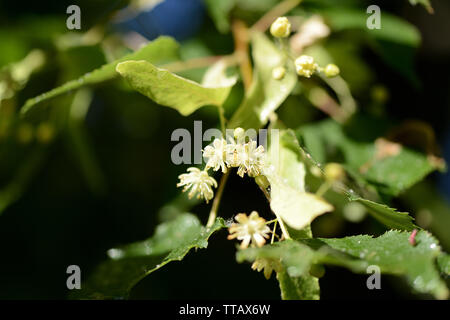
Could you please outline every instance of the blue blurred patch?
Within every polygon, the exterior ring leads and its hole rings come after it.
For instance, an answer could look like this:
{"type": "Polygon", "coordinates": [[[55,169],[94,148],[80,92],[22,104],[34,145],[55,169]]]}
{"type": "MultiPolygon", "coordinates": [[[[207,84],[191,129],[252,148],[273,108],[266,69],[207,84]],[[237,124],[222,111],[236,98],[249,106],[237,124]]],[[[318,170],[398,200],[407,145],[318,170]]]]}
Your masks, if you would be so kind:
{"type": "Polygon", "coordinates": [[[171,36],[179,41],[187,39],[196,34],[203,22],[205,12],[205,8],[202,0],[166,0],[149,10],[140,12],[136,15],[128,19],[116,23],[115,26],[118,30],[123,32],[130,31],[134,31],[146,38],[150,40],[154,39],[161,35],[166,35],[171,36]]]}
{"type": "MultiPolygon", "coordinates": [[[[439,180],[439,184],[441,191],[444,195],[446,199],[450,202],[450,171],[448,171],[444,174],[440,174],[439,180]]],[[[450,132],[448,132],[445,139],[444,144],[444,158],[448,166],[450,163],[450,132]]]]}

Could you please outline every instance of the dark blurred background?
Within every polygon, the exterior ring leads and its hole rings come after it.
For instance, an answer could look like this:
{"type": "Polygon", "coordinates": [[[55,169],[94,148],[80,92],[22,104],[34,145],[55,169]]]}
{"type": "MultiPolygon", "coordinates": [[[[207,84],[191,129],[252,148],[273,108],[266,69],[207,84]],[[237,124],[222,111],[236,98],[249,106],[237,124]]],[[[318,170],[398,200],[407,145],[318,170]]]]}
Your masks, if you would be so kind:
{"type": "MultiPolygon", "coordinates": [[[[58,134],[48,146],[42,164],[19,198],[0,215],[0,299],[66,299],[68,292],[66,285],[66,266],[74,264],[81,266],[83,278],[87,277],[96,265],[106,258],[106,251],[112,247],[144,239],[150,236],[158,222],[160,208],[181,192],[175,187],[177,176],[187,168],[171,164],[170,152],[174,144],[169,138],[175,128],[193,129],[193,121],[202,119],[204,128],[217,126],[216,113],[207,106],[189,117],[182,117],[176,111],[155,105],[146,98],[125,88],[120,81],[96,86],[86,120],[86,129],[101,172],[101,186],[90,188],[73,152],[73,142],[64,134],[58,134]]],[[[185,47],[182,52],[185,58],[199,54],[209,55],[226,54],[233,52],[232,35],[218,33],[201,1],[189,1],[175,14],[176,1],[168,1],[175,5],[149,12],[127,21],[111,22],[113,12],[126,5],[126,1],[63,1],[30,2],[0,1],[0,66],[25,58],[28,51],[37,47],[52,52],[51,35],[65,33],[66,9],[70,4],[78,4],[82,11],[82,32],[97,24],[103,24],[111,34],[133,29],[149,40],[163,33],[175,36],[185,47]]],[[[422,43],[415,56],[414,64],[417,83],[393,69],[369,47],[362,48],[361,58],[374,74],[372,84],[382,84],[387,89],[388,98],[385,110],[392,120],[400,123],[409,119],[418,119],[429,124],[434,131],[443,156],[450,162],[450,128],[449,123],[450,89],[450,2],[446,0],[431,0],[436,13],[430,15],[423,7],[410,5],[407,1],[360,1],[361,9],[376,3],[385,11],[403,17],[417,27],[422,36],[422,43]]],[[[136,299],[199,298],[211,299],[222,298],[277,299],[281,296],[274,276],[267,282],[261,274],[251,270],[249,264],[235,263],[235,243],[226,240],[226,230],[212,236],[208,249],[190,253],[183,262],[174,262],[144,279],[133,291],[131,297],[136,299]]],[[[401,299],[414,297],[400,279],[383,276],[382,290],[366,290],[366,276],[353,274],[344,269],[327,267],[325,277],[321,279],[322,299],[401,299]]],[[[85,48],[86,52],[69,50],[67,56],[55,54],[51,63],[28,84],[18,98],[18,105],[22,105],[25,100],[103,64],[105,58],[85,48]],[[61,75],[61,65],[70,65],[72,69],[61,75]]],[[[252,181],[232,176],[225,190],[219,215],[228,218],[233,216],[237,207],[241,213],[256,210],[267,215],[268,207],[263,196],[252,181]]],[[[447,216],[450,212],[441,196],[450,201],[450,178],[448,174],[435,173],[421,186],[394,202],[399,209],[415,212],[418,198],[433,195],[433,207],[442,209],[447,216]]],[[[340,218],[322,218],[313,223],[315,236],[341,236],[360,233],[381,234],[385,229],[370,218],[358,223],[349,223],[340,218]]],[[[239,85],[228,102],[230,114],[244,92],[239,85]]],[[[192,210],[206,223],[209,206],[202,203],[192,210]]],[[[7,186],[13,173],[6,168],[1,174],[1,186],[7,186]]],[[[365,101],[371,90],[355,93],[356,99],[365,101]]],[[[26,154],[18,154],[11,162],[19,163],[27,161],[26,154]]],[[[440,240],[448,252],[450,243],[440,240]]],[[[439,239],[446,232],[436,233],[439,239]]],[[[280,114],[286,111],[282,105],[280,114]]]]}

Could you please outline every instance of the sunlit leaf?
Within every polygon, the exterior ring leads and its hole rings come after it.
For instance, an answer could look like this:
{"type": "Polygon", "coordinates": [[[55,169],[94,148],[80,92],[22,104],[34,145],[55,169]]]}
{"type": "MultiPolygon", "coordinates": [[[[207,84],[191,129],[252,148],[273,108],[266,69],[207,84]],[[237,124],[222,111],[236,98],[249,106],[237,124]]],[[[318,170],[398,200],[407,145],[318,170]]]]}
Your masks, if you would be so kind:
{"type": "Polygon", "coordinates": [[[283,51],[279,49],[262,33],[255,33],[252,38],[252,54],[255,66],[255,71],[252,86],[242,104],[238,109],[230,120],[229,127],[234,128],[238,127],[258,129],[266,124],[271,113],[275,111],[284,101],[292,91],[297,81],[297,76],[294,65],[287,57],[283,51]],[[280,80],[275,80],[272,76],[272,69],[282,66],[286,68],[286,75],[280,80]]]}
{"type": "Polygon", "coordinates": [[[128,61],[118,64],[116,69],[119,74],[127,80],[134,89],[161,105],[167,106],[176,109],[183,115],[188,115],[203,106],[208,105],[222,106],[235,82],[235,79],[227,82],[225,86],[219,86],[215,87],[203,86],[197,83],[174,74],[166,70],[158,68],[151,64],[145,61],[128,61]]]}
{"type": "Polygon", "coordinates": [[[118,63],[129,60],[143,60],[151,62],[155,64],[162,64],[177,58],[178,44],[172,38],[166,37],[160,37],[137,51],[124,57],[90,72],[77,79],[68,82],[60,86],[27,101],[21,110],[22,114],[27,112],[38,103],[48,100],[57,96],[79,88],[83,86],[97,84],[114,78],[118,75],[115,69],[118,63]]]}
{"type": "Polygon", "coordinates": [[[364,205],[372,216],[379,221],[390,228],[394,229],[405,230],[409,231],[418,228],[413,222],[415,220],[406,212],[400,212],[395,209],[391,208],[386,205],[378,203],[368,200],[357,197],[350,196],[350,200],[358,202],[364,205]]]}
{"type": "Polygon", "coordinates": [[[308,226],[318,216],[333,210],[334,207],[321,198],[313,194],[306,192],[304,187],[305,169],[302,160],[302,151],[299,146],[295,136],[292,131],[281,131],[279,139],[272,136],[271,143],[268,153],[268,160],[270,167],[264,172],[270,183],[270,206],[273,211],[277,215],[291,227],[298,230],[308,226]]]}

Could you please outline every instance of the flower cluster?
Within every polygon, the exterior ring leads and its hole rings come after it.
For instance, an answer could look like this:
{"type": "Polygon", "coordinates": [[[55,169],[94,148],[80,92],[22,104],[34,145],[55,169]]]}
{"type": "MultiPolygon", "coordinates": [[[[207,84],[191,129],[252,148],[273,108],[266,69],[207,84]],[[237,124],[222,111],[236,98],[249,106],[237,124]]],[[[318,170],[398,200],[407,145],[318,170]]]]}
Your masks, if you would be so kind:
{"type": "Polygon", "coordinates": [[[230,234],[228,237],[229,240],[237,238],[237,239],[242,241],[241,246],[242,250],[246,248],[250,245],[261,247],[265,244],[267,238],[269,238],[270,229],[267,225],[265,219],[259,216],[259,215],[255,210],[248,216],[244,213],[240,213],[236,215],[235,219],[238,223],[233,223],[229,229],[230,234]]]}
{"type": "Polygon", "coordinates": [[[203,156],[207,160],[206,169],[212,168],[215,172],[220,169],[224,173],[231,167],[238,167],[238,175],[242,177],[247,173],[251,177],[255,177],[260,175],[264,164],[264,159],[265,155],[263,146],[258,146],[256,141],[252,140],[246,143],[244,142],[243,135],[243,129],[239,128],[235,130],[235,136],[236,140],[231,138],[229,143],[224,139],[215,139],[212,145],[206,147],[203,152],[203,156]]]}
{"type": "Polygon", "coordinates": [[[313,57],[305,55],[302,55],[295,60],[295,64],[298,75],[303,76],[309,78],[316,72],[323,72],[326,77],[330,78],[335,77],[339,75],[340,71],[339,67],[334,64],[329,64],[324,67],[326,68],[321,68],[315,61],[313,57]]]}
{"type": "MultiPolygon", "coordinates": [[[[295,61],[296,70],[298,75],[309,78],[316,72],[322,72],[325,76],[330,78],[338,76],[341,70],[334,64],[329,64],[322,68],[316,63],[313,57],[306,55],[300,55],[295,61]]],[[[270,33],[276,38],[288,38],[291,32],[291,25],[289,21],[286,17],[278,17],[272,24],[270,28],[270,33]]],[[[314,27],[310,30],[317,29],[318,34],[313,36],[316,37],[326,36],[329,32],[328,30],[321,20],[317,19],[310,25],[314,27]]],[[[276,80],[281,80],[284,76],[286,71],[283,67],[279,66],[272,69],[272,77],[276,80]]],[[[301,31],[296,35],[301,36],[301,31]]]]}
{"type": "Polygon", "coordinates": [[[207,171],[203,170],[203,171],[195,167],[191,167],[186,170],[190,173],[181,174],[179,177],[180,181],[177,185],[177,187],[184,186],[183,193],[190,189],[188,196],[191,198],[197,193],[197,198],[203,198],[207,202],[213,198],[214,194],[212,187],[217,187],[217,183],[215,179],[209,176],[207,171]]]}
{"type": "Polygon", "coordinates": [[[256,141],[252,140],[245,142],[244,130],[241,127],[234,130],[234,139],[230,138],[230,142],[222,138],[214,140],[212,144],[206,147],[203,151],[203,156],[206,162],[205,170],[201,171],[197,168],[193,167],[189,168],[188,172],[179,176],[180,182],[176,185],[179,187],[184,186],[183,192],[191,189],[188,195],[191,199],[197,192],[197,197],[205,199],[207,202],[213,198],[214,194],[212,186],[217,187],[217,181],[208,175],[208,171],[211,167],[215,171],[221,170],[225,174],[229,168],[238,167],[237,174],[242,177],[246,174],[251,177],[256,177],[261,174],[264,164],[265,153],[263,146],[258,146],[256,141]]]}

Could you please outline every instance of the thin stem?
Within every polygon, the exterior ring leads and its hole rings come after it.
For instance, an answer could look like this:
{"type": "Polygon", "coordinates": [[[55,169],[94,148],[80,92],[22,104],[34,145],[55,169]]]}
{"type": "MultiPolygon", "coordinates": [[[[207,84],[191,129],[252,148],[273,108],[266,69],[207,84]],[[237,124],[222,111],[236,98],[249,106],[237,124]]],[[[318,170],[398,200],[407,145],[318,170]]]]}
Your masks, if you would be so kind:
{"type": "Polygon", "coordinates": [[[286,240],[291,239],[291,238],[287,229],[284,223],[280,217],[274,212],[275,216],[276,215],[280,225],[281,230],[284,236],[284,237],[286,240]]]}
{"type": "Polygon", "coordinates": [[[251,85],[253,76],[252,71],[252,67],[251,62],[249,56],[248,44],[249,40],[248,35],[248,30],[244,22],[240,20],[234,20],[232,24],[232,31],[234,39],[235,47],[235,53],[237,58],[238,58],[240,70],[243,80],[245,91],[247,92],[251,85]]]}
{"type": "Polygon", "coordinates": [[[283,15],[291,10],[300,4],[301,0],[285,0],[274,7],[269,11],[262,17],[251,27],[251,31],[258,31],[263,32],[268,29],[275,19],[283,15]]]}
{"type": "Polygon", "coordinates": [[[275,237],[276,229],[278,220],[276,218],[275,220],[274,227],[272,232],[271,243],[272,244],[273,244],[275,237]]]}
{"type": "Polygon", "coordinates": [[[320,76],[323,81],[335,92],[337,96],[341,106],[340,111],[341,115],[340,116],[344,122],[346,120],[353,114],[354,114],[357,108],[357,105],[345,80],[341,76],[337,76],[333,78],[328,78],[322,74],[320,76]]]}
{"type": "Polygon", "coordinates": [[[223,192],[224,189],[231,170],[229,168],[226,173],[222,175],[222,177],[220,181],[219,188],[213,202],[210,212],[207,224],[206,227],[211,227],[214,223],[216,219],[217,215],[217,213],[220,203],[223,192]]]}
{"type": "Polygon", "coordinates": [[[226,140],[226,120],[224,114],[223,106],[219,106],[218,108],[220,123],[222,133],[226,140]]]}
{"type": "Polygon", "coordinates": [[[322,197],[330,188],[332,184],[330,181],[325,181],[319,188],[316,192],[316,194],[318,197],[322,197]]]}
{"type": "Polygon", "coordinates": [[[278,219],[274,219],[270,221],[267,221],[265,224],[267,225],[275,222],[276,224],[277,220],[278,219]]]}

